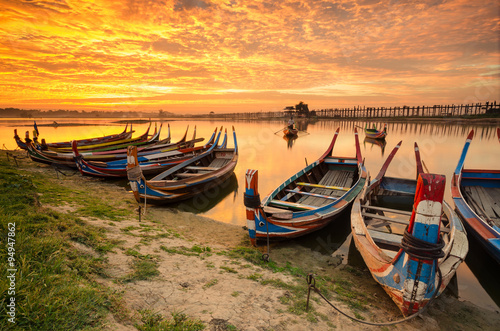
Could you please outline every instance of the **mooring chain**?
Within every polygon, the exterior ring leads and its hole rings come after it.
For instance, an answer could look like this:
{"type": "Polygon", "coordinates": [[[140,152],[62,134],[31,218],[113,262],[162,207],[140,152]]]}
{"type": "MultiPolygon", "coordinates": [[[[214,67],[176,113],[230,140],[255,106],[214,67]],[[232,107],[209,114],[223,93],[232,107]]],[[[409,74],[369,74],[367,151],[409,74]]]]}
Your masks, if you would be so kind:
{"type": "Polygon", "coordinates": [[[308,274],[306,278],[308,285],[308,292],[306,306],[306,312],[309,307],[310,293],[312,289],[333,308],[338,312],[356,322],[376,326],[386,326],[393,325],[405,322],[410,320],[422,314],[433,301],[436,297],[442,282],[442,276],[441,272],[439,268],[437,268],[438,273],[439,277],[439,283],[431,298],[424,307],[423,309],[414,314],[410,316],[397,321],[391,322],[381,322],[383,323],[368,322],[354,317],[349,315],[338,308],[324,296],[316,286],[316,282],[313,274],[308,274]]]}

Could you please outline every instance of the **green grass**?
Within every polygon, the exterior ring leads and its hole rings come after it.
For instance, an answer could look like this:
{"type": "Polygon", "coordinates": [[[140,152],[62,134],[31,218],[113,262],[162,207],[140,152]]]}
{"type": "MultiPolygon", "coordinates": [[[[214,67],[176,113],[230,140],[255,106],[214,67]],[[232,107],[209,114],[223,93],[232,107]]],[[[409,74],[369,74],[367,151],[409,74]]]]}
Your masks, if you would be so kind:
{"type": "Polygon", "coordinates": [[[161,245],[160,249],[171,254],[178,254],[188,256],[210,256],[211,254],[211,248],[209,247],[202,247],[195,245],[190,248],[188,248],[183,246],[175,248],[169,248],[165,246],[161,245]]]}
{"type": "Polygon", "coordinates": [[[218,279],[213,279],[211,280],[204,285],[203,288],[206,289],[211,287],[217,284],[218,283],[218,279]]]}
{"type": "Polygon", "coordinates": [[[172,312],[172,319],[167,319],[159,313],[148,310],[140,310],[142,324],[136,324],[135,326],[138,330],[143,331],[158,331],[162,330],[181,331],[196,331],[205,329],[205,325],[199,320],[195,320],[188,318],[188,316],[183,313],[172,312]]]}
{"type": "Polygon", "coordinates": [[[132,263],[132,267],[133,271],[129,274],[125,276],[120,279],[121,282],[130,282],[142,280],[148,280],[153,278],[159,275],[160,273],[158,270],[158,263],[156,257],[149,255],[142,255],[137,251],[129,248],[125,251],[125,255],[134,257],[132,263]]]}
{"type": "MultiPolygon", "coordinates": [[[[8,294],[9,286],[7,268],[0,268],[0,324],[3,329],[17,329],[46,330],[55,328],[70,330],[89,328],[99,328],[106,315],[117,308],[118,296],[93,281],[94,275],[104,275],[103,270],[106,260],[101,253],[110,249],[102,243],[106,240],[105,232],[86,223],[72,214],[64,214],[42,207],[39,198],[41,192],[40,185],[35,183],[32,177],[13,167],[0,157],[0,242],[7,243],[9,228],[15,223],[15,241],[12,246],[15,250],[12,255],[15,259],[12,269],[17,269],[15,281],[15,293],[8,294]],[[8,321],[6,303],[11,297],[15,298],[16,306],[15,325],[8,321]],[[72,242],[77,242],[88,248],[83,251],[77,250],[72,242]]],[[[48,201],[58,201],[58,195],[67,190],[55,187],[53,190],[43,189],[43,198],[48,201]]],[[[7,245],[0,245],[0,261],[8,261],[7,245]]],[[[37,177],[37,183],[43,182],[43,177],[37,177]]]]}

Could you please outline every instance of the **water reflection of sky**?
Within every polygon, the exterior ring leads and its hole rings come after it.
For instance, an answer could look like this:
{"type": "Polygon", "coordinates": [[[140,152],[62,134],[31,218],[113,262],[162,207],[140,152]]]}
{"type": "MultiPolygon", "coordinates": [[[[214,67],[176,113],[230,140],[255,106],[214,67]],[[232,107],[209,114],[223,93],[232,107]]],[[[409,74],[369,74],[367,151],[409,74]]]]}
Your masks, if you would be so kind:
{"type": "MultiPolygon", "coordinates": [[[[500,162],[500,147],[494,126],[483,126],[465,122],[456,123],[440,121],[436,123],[389,123],[384,154],[380,146],[364,142],[363,122],[339,121],[324,121],[313,123],[297,121],[297,125],[301,132],[290,148],[281,131],[285,125],[284,121],[263,122],[259,121],[170,121],[172,141],[178,141],[190,125],[188,138],[192,138],[193,128],[197,126],[197,137],[205,137],[207,140],[215,128],[223,126],[230,131],[233,124],[236,129],[240,156],[235,172],[237,182],[230,185],[235,191],[222,192],[221,201],[209,210],[205,210],[204,203],[191,202],[188,208],[199,208],[200,214],[220,221],[237,225],[246,225],[245,208],[243,204],[244,178],[246,169],[259,169],[259,190],[262,198],[286,179],[322,155],[328,146],[336,129],[341,128],[333,153],[338,156],[355,156],[354,128],[358,128],[362,154],[371,177],[375,177],[386,158],[399,141],[403,143],[387,172],[388,176],[414,178],[416,173],[414,151],[414,142],[418,143],[424,165],[432,172],[447,175],[447,185],[445,199],[451,204],[450,182],[468,133],[473,128],[476,132],[467,156],[465,164],[465,168],[481,168],[498,169],[500,162]]],[[[79,139],[116,133],[123,130],[124,124],[113,123],[108,119],[97,120],[83,119],[56,119],[58,123],[72,123],[107,124],[96,126],[77,126],[39,127],[40,134],[47,142],[79,139]]],[[[460,296],[486,308],[495,309],[496,305],[488,296],[478,283],[468,266],[464,264],[459,268],[459,288],[460,296]]],[[[32,125],[32,120],[26,121],[0,120],[0,143],[11,149],[16,147],[13,138],[13,129],[17,127],[19,136],[24,137],[24,130],[32,131],[32,125]]],[[[148,124],[134,124],[135,136],[145,132],[148,124]]],[[[55,119],[37,120],[37,124],[51,124],[55,119]]],[[[168,134],[165,122],[161,138],[168,134]]],[[[232,135],[229,135],[229,146],[233,145],[232,135]]]]}

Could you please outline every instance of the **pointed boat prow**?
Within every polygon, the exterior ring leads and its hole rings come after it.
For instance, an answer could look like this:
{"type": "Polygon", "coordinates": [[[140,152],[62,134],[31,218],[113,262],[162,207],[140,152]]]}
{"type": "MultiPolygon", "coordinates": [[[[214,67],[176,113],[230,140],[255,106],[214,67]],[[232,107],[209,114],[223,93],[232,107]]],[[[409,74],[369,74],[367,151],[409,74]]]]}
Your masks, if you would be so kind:
{"type": "Polygon", "coordinates": [[[408,227],[401,244],[404,251],[408,256],[407,272],[403,290],[403,300],[402,311],[404,315],[411,315],[423,308],[430,300],[429,296],[433,294],[440,286],[440,281],[436,274],[438,259],[444,256],[442,249],[444,245],[441,241],[439,236],[441,223],[441,216],[443,208],[443,202],[446,178],[442,175],[430,174],[419,174],[415,196],[413,210],[408,227]]]}
{"type": "Polygon", "coordinates": [[[132,190],[135,198],[140,203],[140,198],[139,187],[144,185],[144,191],[146,191],[145,184],[142,183],[143,179],[143,174],[141,168],[139,164],[137,153],[137,146],[128,146],[127,151],[127,176],[132,190]]]}
{"type": "Polygon", "coordinates": [[[251,243],[253,246],[257,246],[256,238],[256,234],[255,217],[261,207],[261,202],[260,197],[258,191],[258,170],[247,169],[245,176],[245,183],[244,204],[246,208],[247,226],[249,233],[251,243]]]}

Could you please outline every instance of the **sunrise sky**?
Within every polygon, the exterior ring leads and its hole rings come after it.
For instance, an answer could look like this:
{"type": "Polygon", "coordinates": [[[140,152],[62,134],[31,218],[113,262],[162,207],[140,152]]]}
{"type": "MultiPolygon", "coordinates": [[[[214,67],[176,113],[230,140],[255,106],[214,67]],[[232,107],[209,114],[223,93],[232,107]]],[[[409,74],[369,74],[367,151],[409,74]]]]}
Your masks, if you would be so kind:
{"type": "Polygon", "coordinates": [[[294,1],[192,0],[44,0],[0,0],[0,108],[96,110],[162,110],[178,113],[193,113],[255,111],[276,111],[303,101],[312,109],[344,107],[355,105],[384,106],[455,104],[500,100],[500,10],[498,0],[463,1],[373,0],[294,1]]]}

